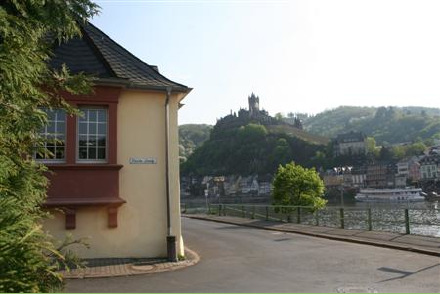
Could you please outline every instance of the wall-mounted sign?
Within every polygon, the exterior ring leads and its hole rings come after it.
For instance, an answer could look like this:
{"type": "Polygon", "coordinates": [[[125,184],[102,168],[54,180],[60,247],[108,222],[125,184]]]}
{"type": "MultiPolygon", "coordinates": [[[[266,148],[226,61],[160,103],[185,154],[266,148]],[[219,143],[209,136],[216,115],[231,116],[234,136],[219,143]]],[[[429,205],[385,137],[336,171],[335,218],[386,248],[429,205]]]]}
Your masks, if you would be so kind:
{"type": "Polygon", "coordinates": [[[157,164],[157,158],[149,157],[130,157],[129,162],[131,164],[157,164]]]}

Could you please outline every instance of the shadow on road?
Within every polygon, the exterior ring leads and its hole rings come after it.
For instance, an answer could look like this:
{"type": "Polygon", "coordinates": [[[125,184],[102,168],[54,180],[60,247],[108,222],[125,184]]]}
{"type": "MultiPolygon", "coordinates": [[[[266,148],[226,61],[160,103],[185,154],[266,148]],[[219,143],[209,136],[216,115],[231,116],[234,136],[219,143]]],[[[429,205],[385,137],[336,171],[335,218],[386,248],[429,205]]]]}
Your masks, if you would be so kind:
{"type": "Polygon", "coordinates": [[[401,276],[384,280],[377,282],[379,283],[396,280],[401,279],[403,279],[412,275],[440,266],[440,263],[427,267],[424,268],[414,272],[404,271],[402,270],[385,267],[378,268],[379,271],[401,274],[401,276]]]}

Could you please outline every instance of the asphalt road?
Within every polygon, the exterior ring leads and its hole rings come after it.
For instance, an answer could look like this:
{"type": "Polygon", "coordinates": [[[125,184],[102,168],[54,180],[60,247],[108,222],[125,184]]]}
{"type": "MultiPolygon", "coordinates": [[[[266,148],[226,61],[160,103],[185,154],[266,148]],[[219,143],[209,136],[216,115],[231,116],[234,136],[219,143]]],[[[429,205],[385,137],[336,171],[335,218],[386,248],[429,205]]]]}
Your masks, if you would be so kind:
{"type": "Polygon", "coordinates": [[[415,253],[342,242],[300,235],[261,230],[197,220],[183,219],[184,236],[185,244],[200,255],[201,260],[197,265],[177,271],[136,276],[77,280],[68,280],[66,292],[223,292],[349,292],[365,292],[436,293],[440,292],[440,258],[415,253]]]}

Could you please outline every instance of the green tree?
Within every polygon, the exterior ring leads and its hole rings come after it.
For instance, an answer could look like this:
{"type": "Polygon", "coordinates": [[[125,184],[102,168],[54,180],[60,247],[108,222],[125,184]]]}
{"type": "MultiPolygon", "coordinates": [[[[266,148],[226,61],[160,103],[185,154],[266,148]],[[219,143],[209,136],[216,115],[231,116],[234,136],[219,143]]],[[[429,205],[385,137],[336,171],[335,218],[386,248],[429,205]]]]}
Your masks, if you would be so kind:
{"type": "Polygon", "coordinates": [[[279,112],[275,114],[275,117],[276,119],[281,121],[284,117],[284,115],[280,112],[279,112]]]}
{"type": "Polygon", "coordinates": [[[253,141],[260,140],[264,138],[268,133],[267,129],[263,125],[251,123],[245,126],[241,126],[239,129],[239,135],[243,140],[248,141],[248,140],[253,141]]]}
{"type": "Polygon", "coordinates": [[[322,198],[325,188],[322,180],[314,168],[310,169],[305,168],[292,162],[287,164],[284,166],[280,165],[274,179],[273,204],[287,206],[291,205],[296,206],[307,206],[312,207],[312,210],[320,209],[326,206],[327,201],[322,198]]]}
{"type": "Polygon", "coordinates": [[[406,154],[404,155],[408,156],[421,155],[427,149],[426,145],[422,142],[417,142],[408,146],[406,150],[406,154]]]}
{"type": "Polygon", "coordinates": [[[370,153],[375,154],[376,152],[376,142],[374,138],[375,137],[368,137],[366,138],[367,152],[370,153]]]}
{"type": "MultiPolygon", "coordinates": [[[[42,230],[41,220],[48,215],[40,207],[46,196],[47,181],[43,173],[47,169],[32,159],[32,154],[44,142],[36,135],[47,121],[46,114],[37,107],[51,108],[55,107],[66,108],[70,113],[74,112],[60,96],[61,90],[75,94],[91,89],[88,80],[82,75],[71,76],[65,67],[59,70],[50,70],[48,63],[53,45],[66,41],[81,33],[77,22],[83,22],[97,12],[98,7],[89,0],[75,0],[63,1],[53,0],[37,1],[33,0],[21,1],[6,0],[1,2],[0,11],[0,208],[0,292],[45,292],[59,290],[62,280],[53,261],[53,256],[64,258],[56,249],[50,237],[42,230]]],[[[39,152],[46,152],[40,147],[39,152]]]]}

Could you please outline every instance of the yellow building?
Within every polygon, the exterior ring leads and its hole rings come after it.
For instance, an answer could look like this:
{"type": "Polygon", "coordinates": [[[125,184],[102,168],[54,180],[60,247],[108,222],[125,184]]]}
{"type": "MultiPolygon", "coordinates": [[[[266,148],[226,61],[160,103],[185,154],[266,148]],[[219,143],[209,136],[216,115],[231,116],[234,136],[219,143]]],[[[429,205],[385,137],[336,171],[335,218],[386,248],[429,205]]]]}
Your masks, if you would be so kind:
{"type": "Polygon", "coordinates": [[[168,79],[159,73],[157,67],[148,65],[127,51],[90,23],[82,27],[83,37],[74,39],[55,48],[51,64],[52,68],[60,68],[64,62],[73,73],[84,72],[96,76],[94,94],[74,96],[65,94],[64,98],[83,112],[82,117],[72,117],[59,110],[48,111],[49,123],[41,135],[55,139],[46,146],[54,155],[43,157],[36,155],[36,159],[45,163],[53,173],[48,175],[51,182],[46,206],[55,216],[44,225],[51,234],[60,239],[70,232],[75,238],[87,238],[90,249],[78,248],[78,254],[85,258],[130,257],[168,257],[174,260],[178,254],[183,254],[183,242],[181,232],[180,209],[178,139],[178,110],[181,101],[192,89],[168,79]]]}

